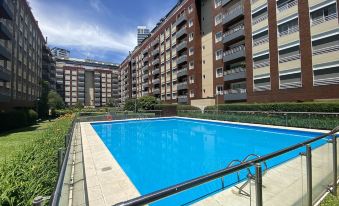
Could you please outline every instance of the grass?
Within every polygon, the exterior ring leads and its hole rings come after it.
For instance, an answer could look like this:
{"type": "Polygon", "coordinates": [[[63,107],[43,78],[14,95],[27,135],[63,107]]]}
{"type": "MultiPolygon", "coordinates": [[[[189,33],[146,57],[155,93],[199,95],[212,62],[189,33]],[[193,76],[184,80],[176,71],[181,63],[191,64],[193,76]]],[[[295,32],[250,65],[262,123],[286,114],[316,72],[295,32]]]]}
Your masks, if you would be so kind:
{"type": "Polygon", "coordinates": [[[32,142],[38,138],[43,132],[45,130],[52,124],[52,122],[46,121],[34,125],[2,133],[0,133],[0,163],[5,160],[9,158],[20,151],[25,147],[32,144],[32,142]]]}
{"type": "Polygon", "coordinates": [[[333,196],[332,194],[329,194],[323,201],[320,205],[321,206],[339,206],[339,189],[337,192],[337,196],[333,196]]]}

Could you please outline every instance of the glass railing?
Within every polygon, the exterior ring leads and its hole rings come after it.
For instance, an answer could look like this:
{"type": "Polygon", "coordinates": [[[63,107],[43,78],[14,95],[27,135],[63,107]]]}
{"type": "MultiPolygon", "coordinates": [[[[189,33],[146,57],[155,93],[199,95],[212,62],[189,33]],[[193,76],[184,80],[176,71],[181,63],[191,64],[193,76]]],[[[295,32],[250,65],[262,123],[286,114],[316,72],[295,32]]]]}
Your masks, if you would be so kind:
{"type": "Polygon", "coordinates": [[[337,19],[337,13],[335,13],[327,16],[323,16],[312,19],[311,20],[311,26],[313,26],[324,23],[325,22],[335,19],[337,19]]]}
{"type": "Polygon", "coordinates": [[[279,37],[282,37],[290,34],[295,33],[299,31],[299,25],[295,25],[297,26],[290,27],[286,30],[281,32],[279,32],[279,37]]]}
{"type": "Polygon", "coordinates": [[[289,2],[283,4],[279,6],[278,7],[278,11],[281,12],[282,12],[297,5],[298,3],[298,1],[296,0],[289,2]]]}

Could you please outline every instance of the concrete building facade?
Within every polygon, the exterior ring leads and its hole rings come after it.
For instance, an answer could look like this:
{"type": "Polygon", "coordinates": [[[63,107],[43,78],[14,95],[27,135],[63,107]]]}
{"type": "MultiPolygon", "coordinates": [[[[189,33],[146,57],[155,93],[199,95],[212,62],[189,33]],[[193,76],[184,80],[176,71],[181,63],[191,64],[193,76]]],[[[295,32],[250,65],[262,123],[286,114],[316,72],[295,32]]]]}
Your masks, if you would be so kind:
{"type": "Polygon", "coordinates": [[[50,49],[46,43],[43,47],[43,51],[42,72],[42,78],[43,80],[48,82],[49,84],[49,88],[53,90],[56,90],[56,65],[55,60],[54,60],[50,49]]]}
{"type": "Polygon", "coordinates": [[[105,106],[109,104],[119,105],[121,100],[119,92],[120,90],[118,65],[110,63],[68,58],[69,59],[56,58],[56,72],[57,86],[56,84],[57,91],[63,98],[67,106],[74,106],[79,103],[85,106],[98,107],[105,106]]]}
{"type": "Polygon", "coordinates": [[[139,46],[144,40],[145,39],[150,35],[150,30],[145,26],[138,26],[137,29],[137,42],[139,46]]]}
{"type": "Polygon", "coordinates": [[[305,101],[321,99],[339,99],[339,92],[338,43],[339,36],[338,13],[338,0],[280,0],[276,1],[262,0],[182,0],[163,18],[151,32],[150,36],[134,49],[121,65],[122,89],[122,99],[137,98],[141,96],[150,95],[157,97],[161,101],[169,103],[190,104],[201,106],[227,102],[264,102],[305,101]]]}
{"type": "Polygon", "coordinates": [[[0,3],[0,108],[5,109],[25,107],[33,107],[41,93],[42,67],[42,51],[45,41],[37,23],[26,0],[19,1],[1,0],[0,3]]]}

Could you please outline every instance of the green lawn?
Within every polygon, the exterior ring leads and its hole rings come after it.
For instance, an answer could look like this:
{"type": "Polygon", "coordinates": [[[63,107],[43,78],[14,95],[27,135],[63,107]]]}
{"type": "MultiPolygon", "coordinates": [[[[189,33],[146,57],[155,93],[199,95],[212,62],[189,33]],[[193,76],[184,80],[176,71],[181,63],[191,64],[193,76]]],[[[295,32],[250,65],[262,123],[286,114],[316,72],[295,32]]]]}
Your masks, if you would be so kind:
{"type": "Polygon", "coordinates": [[[2,133],[0,133],[0,162],[4,161],[27,145],[31,144],[37,137],[41,136],[42,132],[53,122],[45,121],[38,124],[23,128],[14,130],[8,132],[2,133]]]}
{"type": "Polygon", "coordinates": [[[329,194],[321,204],[321,206],[339,206],[339,189],[337,193],[338,195],[336,196],[331,195],[333,194],[329,194]]]}

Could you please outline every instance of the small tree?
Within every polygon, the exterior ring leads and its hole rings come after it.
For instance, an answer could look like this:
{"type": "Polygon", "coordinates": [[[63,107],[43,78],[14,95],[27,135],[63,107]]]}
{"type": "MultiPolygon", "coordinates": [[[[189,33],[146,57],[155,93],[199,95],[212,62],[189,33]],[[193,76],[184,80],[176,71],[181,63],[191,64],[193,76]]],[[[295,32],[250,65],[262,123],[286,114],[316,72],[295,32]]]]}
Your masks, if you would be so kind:
{"type": "Polygon", "coordinates": [[[144,97],[140,97],[138,100],[140,108],[144,110],[153,110],[155,105],[159,104],[158,100],[155,97],[151,96],[142,96],[144,97]]]}
{"type": "Polygon", "coordinates": [[[48,95],[48,104],[49,108],[56,109],[62,109],[66,106],[65,105],[61,96],[55,91],[50,91],[48,95]]]}
{"type": "Polygon", "coordinates": [[[136,111],[138,111],[139,105],[139,101],[135,99],[128,99],[127,101],[126,99],[124,106],[124,110],[129,111],[135,111],[136,108],[136,111]]]}
{"type": "Polygon", "coordinates": [[[79,101],[78,101],[75,106],[75,108],[79,109],[80,110],[84,108],[84,105],[79,101]]]}

